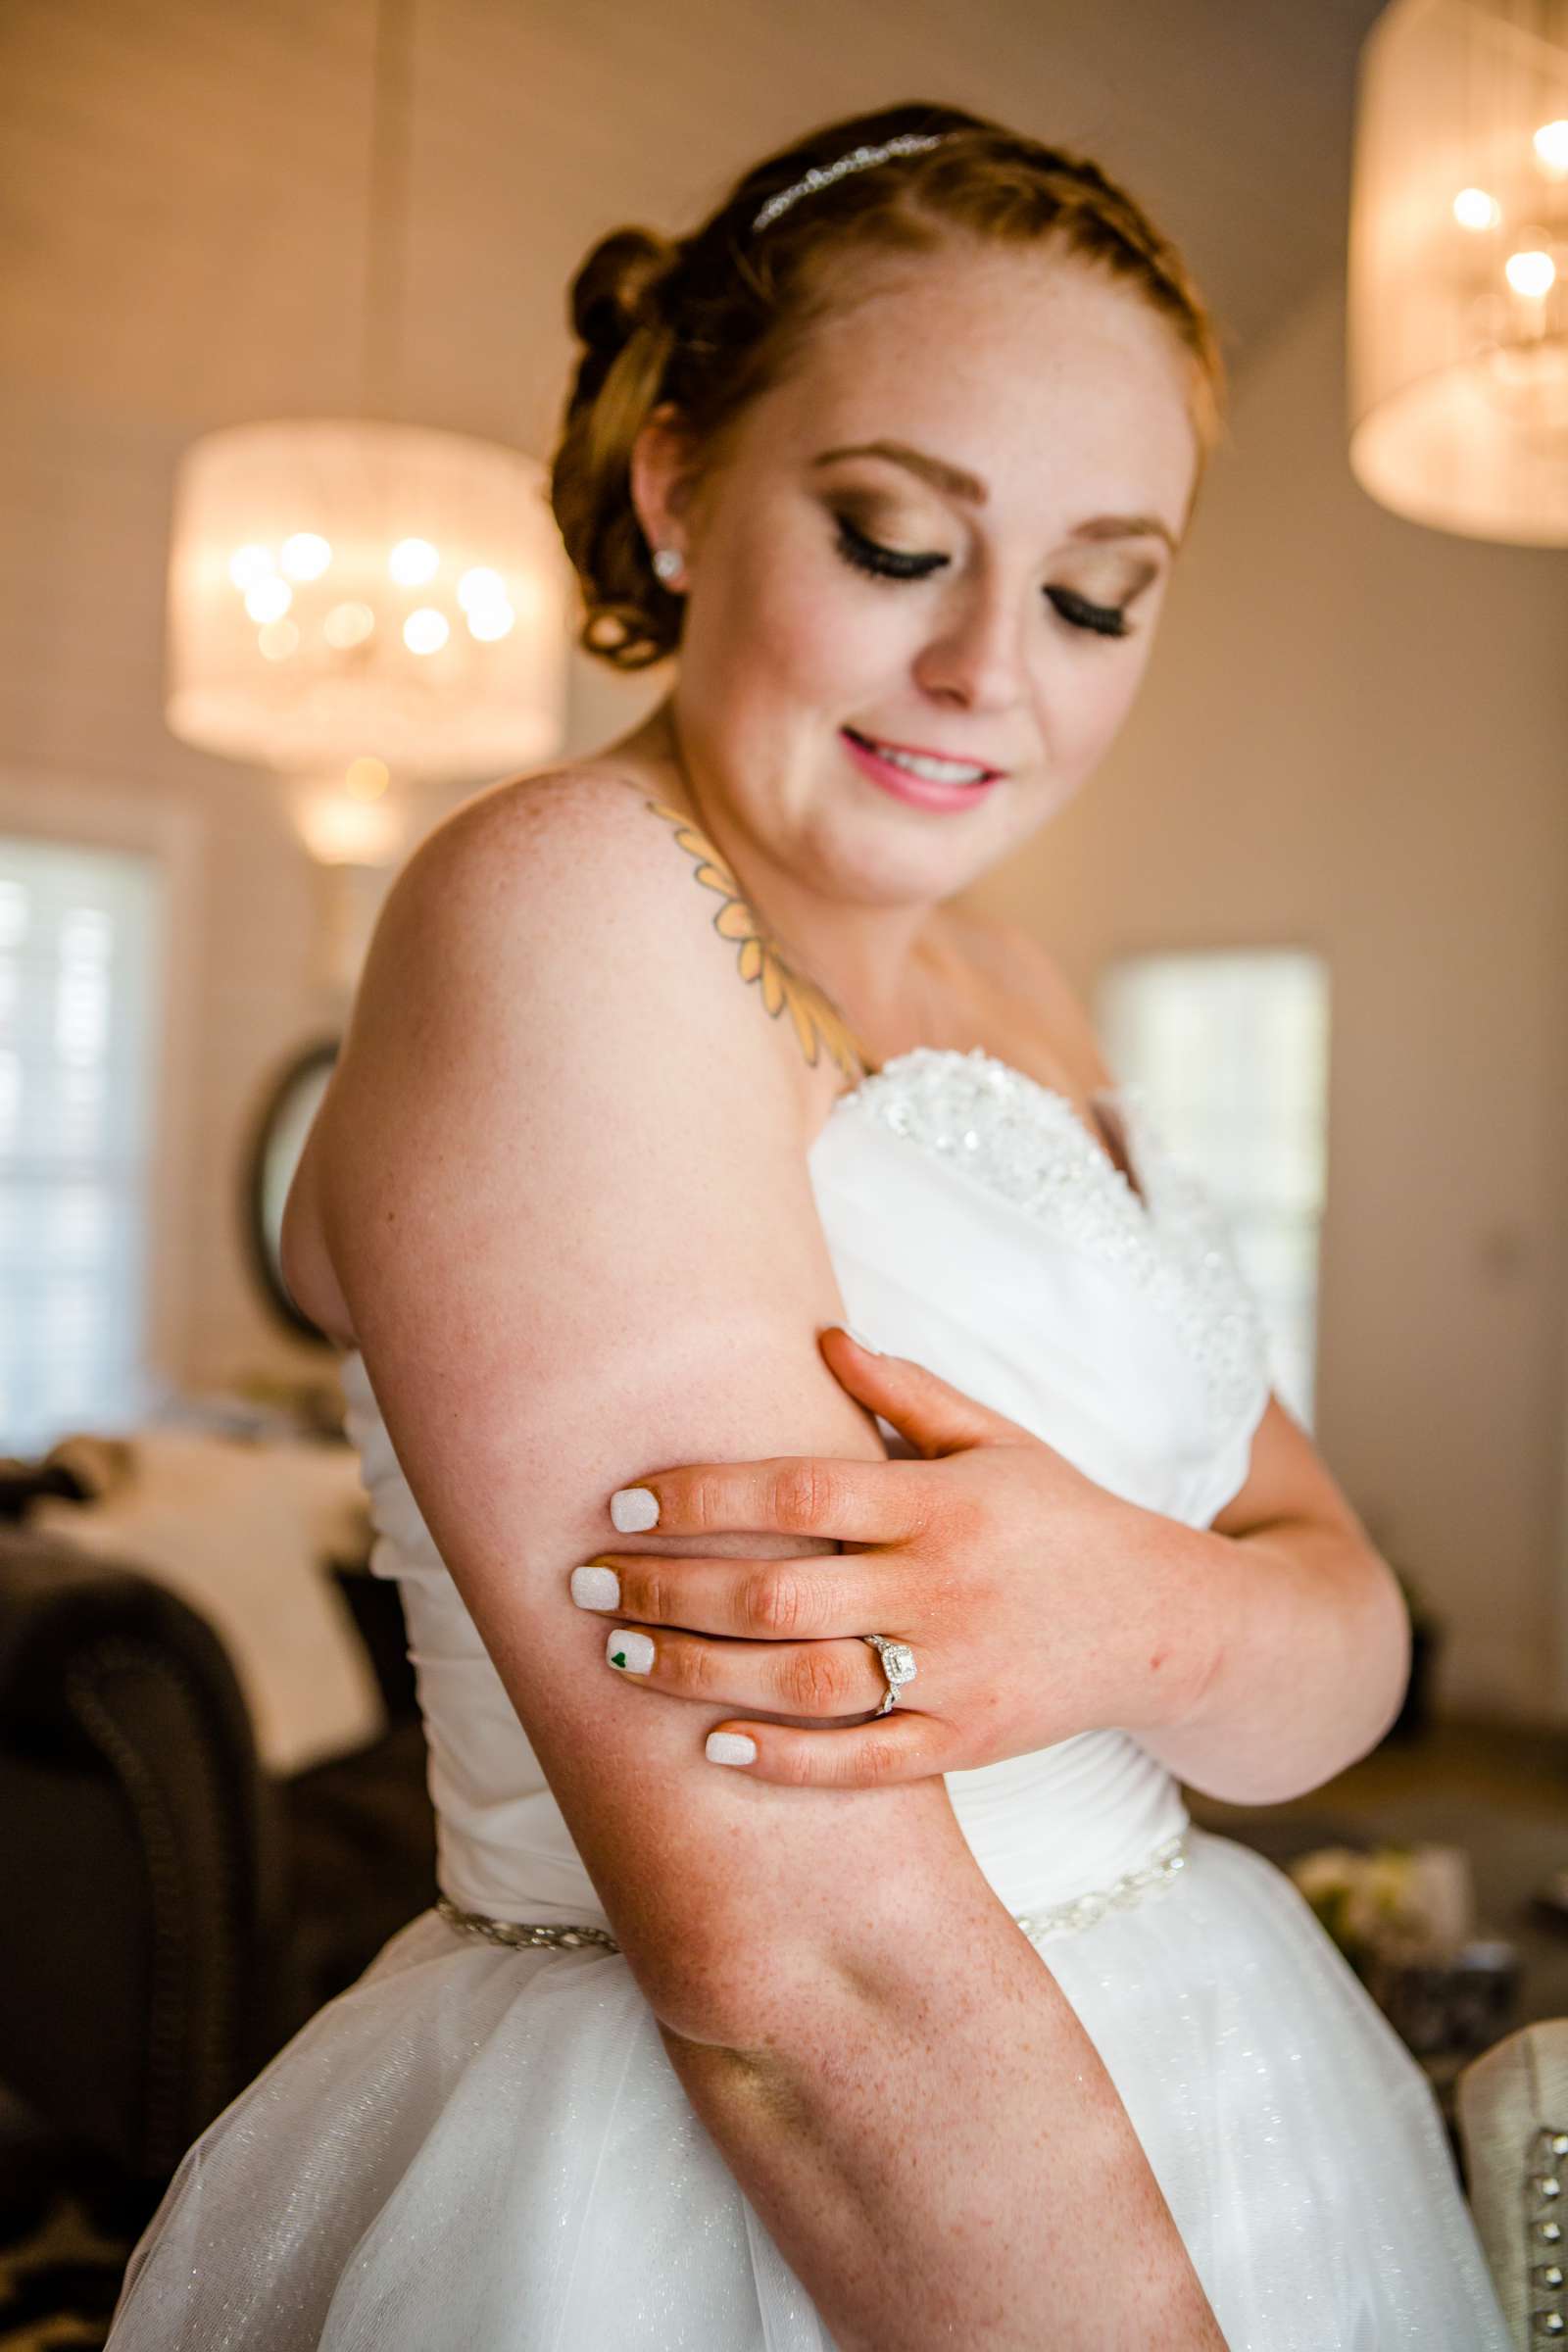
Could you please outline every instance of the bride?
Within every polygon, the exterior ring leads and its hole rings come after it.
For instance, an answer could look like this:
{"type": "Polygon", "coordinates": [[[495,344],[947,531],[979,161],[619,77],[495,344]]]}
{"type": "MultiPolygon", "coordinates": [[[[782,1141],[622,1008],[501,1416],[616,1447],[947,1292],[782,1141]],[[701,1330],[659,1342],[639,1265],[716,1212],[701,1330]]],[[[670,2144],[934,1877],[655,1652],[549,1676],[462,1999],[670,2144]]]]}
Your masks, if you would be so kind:
{"type": "Polygon", "coordinates": [[[1097,167],[948,107],[909,105],[831,124],[756,167],[691,236],[607,236],[574,282],[582,356],[554,470],[554,503],[588,607],[584,643],[622,668],[680,652],[674,685],[651,717],[598,756],[471,796],[409,858],[382,910],[336,1072],[291,1192],[284,1246],[294,1295],[337,1341],[384,1574],[400,1580],[429,1743],[443,1896],[293,2040],[192,2148],[131,2259],[110,2341],[116,2352],[1085,2352],[1143,2343],[1267,2352],[1500,2352],[1507,2339],[1427,2082],[1282,1873],[1187,1820],[1180,1785],[1255,1802],[1308,1790],[1371,1748],[1398,1708],[1408,1634],[1395,1582],[1302,1431],[1270,1394],[1257,1317],[1212,1209],[1101,1053],[1056,964],[1023,933],[966,922],[950,902],[1072,801],[1118,732],[1142,678],[1221,409],[1214,332],[1174,250],[1097,167]]]}

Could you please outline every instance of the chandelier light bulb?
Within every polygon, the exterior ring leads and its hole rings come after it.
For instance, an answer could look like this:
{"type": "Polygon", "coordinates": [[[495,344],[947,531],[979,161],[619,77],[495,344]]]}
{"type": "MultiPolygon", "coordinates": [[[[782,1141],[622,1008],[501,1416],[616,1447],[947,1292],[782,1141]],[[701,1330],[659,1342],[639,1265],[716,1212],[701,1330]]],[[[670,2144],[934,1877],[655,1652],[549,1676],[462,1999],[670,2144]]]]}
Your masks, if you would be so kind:
{"type": "Polygon", "coordinates": [[[364,756],[352,761],[345,772],[344,787],[350,796],[359,801],[368,803],[380,798],[389,788],[390,772],[386,762],[372,756],[364,756]]]}
{"type": "Polygon", "coordinates": [[[1548,172],[1556,176],[1568,175],[1568,116],[1543,124],[1534,134],[1533,145],[1539,160],[1548,172]]]}
{"type": "Polygon", "coordinates": [[[322,634],[328,644],[336,650],[347,650],[362,643],[374,632],[375,616],[369,605],[355,601],[347,601],[334,607],[328,612],[322,624],[322,634]]]}
{"type": "Polygon", "coordinates": [[[484,604],[471,609],[466,615],[468,631],[478,641],[484,643],[498,642],[507,636],[515,624],[516,615],[510,604],[501,602],[484,604]]]}
{"type": "Polygon", "coordinates": [[[258,649],[264,659],[270,662],[284,662],[297,652],[300,640],[300,631],[292,619],[284,617],[268,623],[259,630],[257,641],[258,649]]]}
{"type": "Polygon", "coordinates": [[[274,621],[290,609],[294,593],[283,579],[272,574],[258,579],[246,590],[244,598],[245,609],[252,619],[260,623],[274,621]]]}
{"type": "Polygon", "coordinates": [[[388,863],[396,856],[399,842],[399,814],[392,798],[365,801],[331,784],[312,784],[294,795],[292,812],[295,829],[310,856],[323,865],[374,865],[388,863]]]}
{"type": "Polygon", "coordinates": [[[306,582],[319,577],[330,564],[332,553],[329,543],[318,533],[299,532],[290,536],[283,544],[279,558],[279,569],[291,579],[306,582]]]}
{"type": "Polygon", "coordinates": [[[270,551],[265,546],[258,543],[250,543],[237,548],[230,558],[227,568],[229,577],[236,589],[244,591],[260,579],[270,576],[274,568],[270,551]]]}
{"type": "Polygon", "coordinates": [[[408,537],[393,546],[388,559],[388,571],[393,580],[403,586],[421,586],[435,574],[440,561],[438,550],[427,541],[416,537],[408,537]]]}
{"type": "Polygon", "coordinates": [[[422,607],[410,613],[404,624],[402,633],[404,642],[411,652],[420,655],[437,653],[448,641],[451,631],[446,617],[434,607],[422,607]]]}
{"type": "Polygon", "coordinates": [[[1497,225],[1501,218],[1500,205],[1488,193],[1479,187],[1466,187],[1454,196],[1452,204],[1453,217],[1460,226],[1472,231],[1483,231],[1497,225]]]}
{"type": "Polygon", "coordinates": [[[1508,283],[1515,293],[1534,300],[1544,297],[1556,279],[1556,269],[1550,255],[1543,250],[1533,249],[1516,252],[1509,256],[1504,268],[1508,283]]]}
{"type": "Polygon", "coordinates": [[[508,600],[507,586],[500,572],[489,566],[471,566],[464,572],[457,583],[456,594],[459,605],[466,612],[471,612],[475,607],[490,604],[505,604],[508,600]]]}

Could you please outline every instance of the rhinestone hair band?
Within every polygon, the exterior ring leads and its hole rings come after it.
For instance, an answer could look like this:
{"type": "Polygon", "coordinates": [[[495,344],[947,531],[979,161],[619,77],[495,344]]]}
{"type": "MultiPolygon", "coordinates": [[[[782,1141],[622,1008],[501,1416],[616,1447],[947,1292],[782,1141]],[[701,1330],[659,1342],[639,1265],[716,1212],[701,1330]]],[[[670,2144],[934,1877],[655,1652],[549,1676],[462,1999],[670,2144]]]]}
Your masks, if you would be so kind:
{"type": "Polygon", "coordinates": [[[855,172],[899,155],[925,151],[940,143],[952,133],[933,134],[901,134],[880,145],[858,147],[824,168],[812,168],[799,180],[768,200],[751,222],[754,231],[765,228],[804,194],[818,190],[855,172]]]}

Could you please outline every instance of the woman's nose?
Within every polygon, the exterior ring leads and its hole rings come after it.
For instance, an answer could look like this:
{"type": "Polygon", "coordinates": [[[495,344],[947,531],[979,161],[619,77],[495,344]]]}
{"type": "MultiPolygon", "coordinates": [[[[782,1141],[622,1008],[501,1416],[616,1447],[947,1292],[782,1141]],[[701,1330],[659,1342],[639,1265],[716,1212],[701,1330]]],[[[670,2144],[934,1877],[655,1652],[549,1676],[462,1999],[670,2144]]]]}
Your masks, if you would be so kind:
{"type": "Polygon", "coordinates": [[[1023,697],[1026,684],[1025,613],[1018,596],[979,586],[944,612],[942,622],[920,654],[915,665],[916,678],[926,692],[950,699],[967,709],[995,710],[1009,708],[1023,697]]]}

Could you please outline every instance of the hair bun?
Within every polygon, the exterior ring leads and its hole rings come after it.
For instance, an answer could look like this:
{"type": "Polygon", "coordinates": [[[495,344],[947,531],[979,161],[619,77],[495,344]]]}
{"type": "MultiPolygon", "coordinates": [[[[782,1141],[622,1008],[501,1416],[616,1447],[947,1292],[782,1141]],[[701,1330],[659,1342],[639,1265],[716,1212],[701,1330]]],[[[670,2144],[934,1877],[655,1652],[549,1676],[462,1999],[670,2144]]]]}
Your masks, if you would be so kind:
{"type": "Polygon", "coordinates": [[[577,337],[591,351],[612,357],[651,313],[650,298],[674,262],[676,249],[672,241],[643,227],[629,226],[611,232],[590,251],[571,284],[570,315],[577,337]]]}

